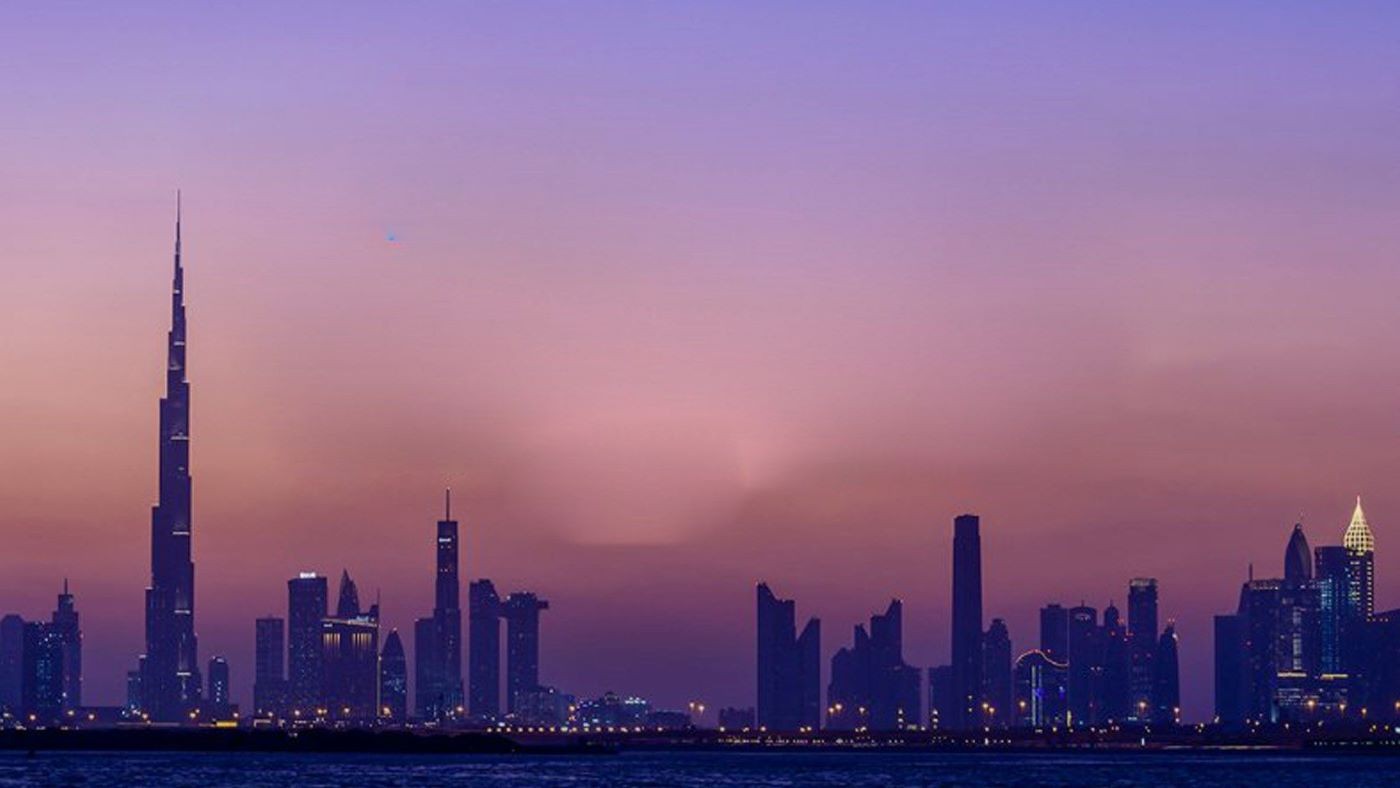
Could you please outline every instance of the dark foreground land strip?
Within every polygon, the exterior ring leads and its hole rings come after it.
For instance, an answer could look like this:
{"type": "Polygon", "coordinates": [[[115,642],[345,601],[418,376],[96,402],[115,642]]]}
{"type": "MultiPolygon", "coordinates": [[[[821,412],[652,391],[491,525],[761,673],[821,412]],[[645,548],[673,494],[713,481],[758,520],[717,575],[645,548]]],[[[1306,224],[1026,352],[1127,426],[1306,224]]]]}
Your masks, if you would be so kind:
{"type": "Polygon", "coordinates": [[[327,730],[311,729],[291,733],[279,730],[156,728],[73,730],[51,729],[0,731],[0,750],[41,751],[127,751],[142,752],[167,751],[326,753],[531,755],[550,754],[608,754],[615,750],[604,745],[576,742],[522,743],[493,733],[475,732],[420,734],[402,731],[327,730]]]}

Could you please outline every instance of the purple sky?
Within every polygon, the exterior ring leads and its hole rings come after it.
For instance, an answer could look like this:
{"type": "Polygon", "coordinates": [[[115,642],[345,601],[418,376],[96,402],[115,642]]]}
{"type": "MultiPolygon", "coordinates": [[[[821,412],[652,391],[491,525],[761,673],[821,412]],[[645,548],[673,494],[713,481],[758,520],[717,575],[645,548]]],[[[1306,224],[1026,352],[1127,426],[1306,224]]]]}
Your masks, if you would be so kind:
{"type": "Polygon", "coordinates": [[[1291,525],[1301,513],[1313,544],[1339,542],[1355,493],[1363,493],[1378,541],[1378,608],[1400,606],[1400,551],[1387,536],[1400,508],[1400,311],[1400,55],[1396,4],[1206,3],[727,3],[337,4],[7,4],[0,15],[0,610],[45,616],[68,574],[86,624],[89,701],[115,704],[141,639],[175,187],[184,188],[194,410],[195,539],[201,655],[229,654],[239,701],[248,702],[254,616],[285,611],[285,580],[299,570],[352,571],[364,593],[382,588],[388,624],[405,630],[431,607],[432,528],[444,484],[455,487],[466,534],[465,571],[547,597],[542,679],[577,693],[638,692],[669,706],[752,704],[752,589],[760,579],[823,620],[828,654],[893,595],[906,600],[906,659],[923,667],[947,660],[951,517],[967,509],[983,514],[986,614],[1008,618],[1016,651],[1035,645],[1035,609],[1049,601],[1123,604],[1130,576],[1160,577],[1163,618],[1178,618],[1187,718],[1210,716],[1210,614],[1231,610],[1247,564],[1278,574],[1291,525]]]}

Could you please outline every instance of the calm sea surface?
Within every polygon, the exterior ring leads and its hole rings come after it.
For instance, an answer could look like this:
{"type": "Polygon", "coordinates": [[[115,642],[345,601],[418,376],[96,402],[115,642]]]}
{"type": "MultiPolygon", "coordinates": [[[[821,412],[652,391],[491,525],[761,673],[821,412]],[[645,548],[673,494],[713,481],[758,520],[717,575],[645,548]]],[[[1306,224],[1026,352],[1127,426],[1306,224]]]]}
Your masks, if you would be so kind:
{"type": "Polygon", "coordinates": [[[348,756],[323,755],[43,753],[33,756],[0,752],[0,785],[300,786],[382,785],[563,786],[582,788],[594,786],[909,786],[998,785],[1092,786],[1131,785],[1162,786],[1346,786],[1392,784],[1400,777],[1400,758],[1364,756],[1176,755],[968,755],[867,753],[629,753],[616,756],[500,757],[348,756]]]}

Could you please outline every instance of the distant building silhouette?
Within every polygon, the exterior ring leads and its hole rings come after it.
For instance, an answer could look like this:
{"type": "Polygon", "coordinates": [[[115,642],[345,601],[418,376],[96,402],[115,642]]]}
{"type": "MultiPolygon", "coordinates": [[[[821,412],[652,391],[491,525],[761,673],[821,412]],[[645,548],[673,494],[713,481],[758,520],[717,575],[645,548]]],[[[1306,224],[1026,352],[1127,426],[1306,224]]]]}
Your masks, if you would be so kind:
{"type": "Polygon", "coordinates": [[[1296,523],[1294,527],[1285,551],[1284,565],[1285,569],[1284,578],[1286,582],[1293,584],[1303,584],[1312,581],[1313,577],[1312,555],[1301,523],[1296,523]]]}
{"type": "Polygon", "coordinates": [[[1214,616],[1214,705],[1216,722],[1231,728],[1241,727],[1249,717],[1250,705],[1247,615],[1242,613],[1214,616]]]}
{"type": "Polygon", "coordinates": [[[425,719],[440,719],[456,715],[465,702],[461,668],[461,629],[458,522],[451,517],[451,490],[445,494],[445,518],[437,522],[436,536],[435,602],[431,618],[418,620],[415,624],[415,657],[416,709],[419,716],[425,719]]]}
{"type": "Polygon", "coordinates": [[[9,614],[0,619],[0,714],[20,715],[22,711],[22,703],[24,634],[25,630],[23,618],[15,614],[9,614]]]}
{"type": "Polygon", "coordinates": [[[1042,650],[1034,650],[1019,656],[1015,668],[1016,721],[1017,726],[1039,728],[1063,727],[1067,724],[1068,706],[1068,664],[1053,659],[1042,650]]]}
{"type": "Polygon", "coordinates": [[[928,715],[929,727],[934,730],[948,730],[947,721],[952,714],[951,710],[956,704],[952,676],[953,672],[951,664],[928,668],[928,715]]]}
{"type": "Polygon", "coordinates": [[[380,718],[388,722],[401,725],[408,721],[408,672],[405,651],[397,630],[391,630],[385,641],[380,660],[380,718]]]}
{"type": "Polygon", "coordinates": [[[346,571],[342,573],[336,615],[322,620],[320,629],[322,682],[321,705],[332,719],[365,722],[379,718],[379,611],[377,602],[366,611],[361,611],[356,585],[346,571]]]}
{"type": "Polygon", "coordinates": [[[171,322],[168,338],[165,394],[159,405],[159,495],[151,519],[151,584],[146,590],[146,652],[141,663],[142,708],[155,721],[184,722],[188,711],[200,698],[202,691],[195,632],[195,601],[194,566],[191,557],[190,392],[186,375],[187,339],[179,212],[177,204],[171,322]]]}
{"type": "Polygon", "coordinates": [[[738,708],[734,707],[724,707],[718,711],[718,725],[721,730],[728,731],[742,731],[751,730],[756,727],[755,711],[753,707],[738,708]]]}
{"type": "Polygon", "coordinates": [[[22,714],[40,723],[50,723],[61,720],[63,712],[64,664],[64,642],[58,630],[50,622],[25,622],[23,637],[21,701],[22,714]]]}
{"type": "Polygon", "coordinates": [[[1096,608],[1080,605],[1069,610],[1067,639],[1068,661],[1068,720],[1071,725],[1081,727],[1098,724],[1101,720],[1100,708],[1101,704],[1103,667],[1101,638],[1096,608]]]}
{"type": "Polygon", "coordinates": [[[75,712],[83,707],[82,694],[83,681],[82,636],[79,614],[76,610],[74,597],[70,592],[66,578],[51,618],[52,627],[61,644],[62,655],[62,711],[75,712]]]}
{"type": "Polygon", "coordinates": [[[1130,685],[1130,714],[1132,719],[1142,721],[1150,720],[1154,706],[1152,694],[1155,673],[1152,665],[1158,641],[1158,587],[1156,578],[1133,578],[1129,584],[1128,607],[1128,633],[1131,668],[1130,685]]]}
{"type": "Polygon", "coordinates": [[[469,690],[468,711],[481,722],[494,720],[501,715],[500,694],[501,671],[500,666],[501,640],[500,631],[501,601],[491,581],[485,578],[471,583],[469,587],[469,656],[468,660],[469,690]]]}
{"type": "Polygon", "coordinates": [[[548,608],[548,602],[538,598],[533,592],[517,592],[509,595],[502,604],[502,615],[506,619],[507,641],[507,663],[506,668],[507,712],[516,711],[519,694],[539,688],[539,613],[548,608]]]}
{"type": "Polygon", "coordinates": [[[1068,664],[1068,610],[1057,603],[1052,603],[1041,608],[1039,616],[1040,631],[1039,648],[1051,661],[1068,664]]]}
{"type": "Polygon", "coordinates": [[[1321,672],[1329,674],[1338,674],[1350,671],[1349,665],[1355,661],[1354,656],[1346,654],[1345,645],[1359,638],[1346,638],[1349,629],[1355,634],[1350,607],[1349,554],[1345,546],[1318,546],[1314,551],[1315,563],[1315,578],[1319,595],[1319,658],[1321,672]]]}
{"type": "Polygon", "coordinates": [[[983,686],[982,699],[986,712],[984,716],[988,723],[996,727],[1009,727],[1013,722],[1013,672],[1012,645],[1008,629],[1003,619],[995,617],[983,637],[983,686]]]}
{"type": "Polygon", "coordinates": [[[1374,537],[1362,507],[1360,496],[1358,496],[1352,518],[1343,536],[1343,545],[1348,554],[1348,607],[1351,617],[1363,620],[1369,619],[1374,611],[1374,537]]]}
{"type": "Polygon", "coordinates": [[[1169,623],[1161,636],[1154,658],[1154,675],[1153,694],[1155,706],[1152,722],[1160,724],[1174,724],[1180,721],[1180,695],[1177,636],[1175,632],[1174,623],[1169,623]]]}
{"type": "Polygon", "coordinates": [[[324,666],[321,638],[322,621],[327,617],[328,592],[327,579],[313,572],[302,572],[298,577],[288,581],[288,700],[291,716],[314,719],[320,706],[324,666]]]}
{"type": "Polygon", "coordinates": [[[1101,632],[1103,663],[1102,716],[1105,721],[1120,722],[1129,719],[1131,707],[1131,661],[1126,627],[1120,617],[1118,608],[1111,603],[1104,610],[1101,632]]]}
{"type": "Polygon", "coordinates": [[[286,715],[287,691],[287,681],[284,671],[285,639],[285,620],[279,617],[265,617],[255,620],[255,631],[254,714],[260,717],[280,717],[286,715]]]}
{"type": "Polygon", "coordinates": [[[948,727],[955,729],[967,729],[981,725],[982,665],[981,645],[983,632],[980,533],[979,517],[965,513],[954,519],[952,583],[952,656],[954,705],[948,727]]]}
{"type": "Polygon", "coordinates": [[[804,627],[800,636],[796,634],[794,601],[778,599],[765,583],[757,585],[757,722],[760,728],[772,731],[794,731],[805,728],[817,729],[821,723],[820,656],[820,620],[811,618],[804,627]]]}
{"type": "Polygon", "coordinates": [[[232,709],[230,690],[230,677],[228,661],[223,656],[214,656],[209,659],[207,670],[208,688],[206,695],[208,706],[206,710],[206,715],[219,719],[225,719],[229,717],[232,709]]]}
{"type": "Polygon", "coordinates": [[[904,663],[902,648],[902,602],[893,599],[883,614],[871,616],[869,635],[863,625],[855,626],[852,646],[838,650],[831,660],[831,679],[827,695],[827,728],[837,730],[892,731],[919,724],[921,716],[920,671],[904,663]]]}

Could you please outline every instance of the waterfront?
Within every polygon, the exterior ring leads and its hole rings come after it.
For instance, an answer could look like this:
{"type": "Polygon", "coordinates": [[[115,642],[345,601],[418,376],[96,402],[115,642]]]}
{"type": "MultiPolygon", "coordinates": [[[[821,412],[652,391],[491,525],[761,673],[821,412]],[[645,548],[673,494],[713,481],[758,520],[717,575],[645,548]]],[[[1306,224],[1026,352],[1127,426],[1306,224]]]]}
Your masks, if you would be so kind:
{"type": "Polygon", "coordinates": [[[300,786],[458,784],[478,786],[707,786],[889,786],[1031,785],[1052,786],[1120,785],[1212,787],[1267,783],[1272,788],[1381,784],[1400,769],[1400,757],[1387,756],[1233,753],[1090,754],[970,754],[843,752],[779,753],[749,752],[630,752],[611,757],[581,756],[412,756],[233,753],[82,753],[44,752],[33,755],[0,752],[0,786],[35,785],[300,786]]]}

